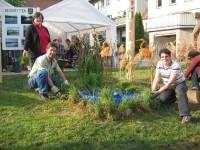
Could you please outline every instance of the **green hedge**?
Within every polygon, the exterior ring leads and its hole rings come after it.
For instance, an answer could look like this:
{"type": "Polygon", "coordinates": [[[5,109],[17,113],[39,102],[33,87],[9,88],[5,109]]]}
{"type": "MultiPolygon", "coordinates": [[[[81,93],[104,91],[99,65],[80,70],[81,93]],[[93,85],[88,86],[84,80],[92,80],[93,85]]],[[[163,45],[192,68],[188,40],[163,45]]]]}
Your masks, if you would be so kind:
{"type": "Polygon", "coordinates": [[[119,42],[118,44],[117,42],[117,47],[118,49],[120,45],[123,44],[124,44],[124,49],[126,46],[126,42],[119,42]]]}

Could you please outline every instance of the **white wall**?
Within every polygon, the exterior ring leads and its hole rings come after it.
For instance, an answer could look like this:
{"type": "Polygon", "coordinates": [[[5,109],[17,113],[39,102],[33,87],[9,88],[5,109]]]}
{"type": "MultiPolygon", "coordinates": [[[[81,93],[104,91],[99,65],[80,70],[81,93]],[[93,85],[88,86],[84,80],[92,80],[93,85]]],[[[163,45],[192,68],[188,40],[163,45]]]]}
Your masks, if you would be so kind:
{"type": "Polygon", "coordinates": [[[55,26],[47,22],[43,22],[43,26],[44,24],[45,28],[46,26],[50,34],[51,41],[53,41],[55,39],[61,38],[62,39],[62,43],[66,48],[66,42],[65,41],[66,37],[66,33],[62,30],[61,30],[55,26]]]}
{"type": "Polygon", "coordinates": [[[172,0],[162,0],[162,7],[158,8],[157,7],[157,0],[148,0],[148,18],[151,18],[160,16],[173,13],[184,12],[199,12],[200,10],[200,1],[198,0],[193,0],[185,2],[185,0],[176,0],[176,4],[172,5],[170,5],[170,1],[172,0]]]}
{"type": "MultiPolygon", "coordinates": [[[[106,4],[106,0],[104,0],[104,7],[99,9],[100,12],[107,16],[108,15],[112,15],[112,17],[116,17],[118,16],[118,12],[125,11],[126,11],[128,3],[128,0],[123,0],[117,1],[119,0],[112,0],[112,3],[110,4],[111,5],[105,6],[106,4]]],[[[147,0],[135,0],[135,12],[139,12],[143,13],[144,11],[147,7],[147,0]]]]}
{"type": "MultiPolygon", "coordinates": [[[[66,39],[67,38],[71,40],[71,36],[73,35],[77,35],[79,38],[79,34],[90,33],[90,43],[89,43],[92,47],[94,44],[94,38],[93,38],[91,33],[94,31],[93,29],[90,30],[80,31],[80,33],[76,32],[71,33],[67,33],[66,39]]],[[[110,27],[101,27],[103,28],[99,28],[95,29],[95,30],[97,33],[101,31],[106,31],[106,39],[108,42],[112,42],[110,41],[112,40],[110,34],[111,36],[111,32],[110,27]]]]}

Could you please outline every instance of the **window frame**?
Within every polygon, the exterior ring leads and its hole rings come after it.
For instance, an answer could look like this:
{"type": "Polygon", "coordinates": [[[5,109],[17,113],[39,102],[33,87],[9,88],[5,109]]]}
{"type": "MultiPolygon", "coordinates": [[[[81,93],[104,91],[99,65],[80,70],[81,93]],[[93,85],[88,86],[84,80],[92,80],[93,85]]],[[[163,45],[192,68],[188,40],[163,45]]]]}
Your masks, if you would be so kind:
{"type": "Polygon", "coordinates": [[[160,0],[155,1],[157,2],[156,6],[158,7],[156,8],[161,8],[162,6],[162,0],[160,0]],[[159,1],[160,1],[161,5],[159,7],[159,1]]]}
{"type": "Polygon", "coordinates": [[[170,4],[176,4],[176,1],[177,0],[170,0],[170,4]],[[174,1],[175,1],[175,2],[171,2],[174,1]]]}

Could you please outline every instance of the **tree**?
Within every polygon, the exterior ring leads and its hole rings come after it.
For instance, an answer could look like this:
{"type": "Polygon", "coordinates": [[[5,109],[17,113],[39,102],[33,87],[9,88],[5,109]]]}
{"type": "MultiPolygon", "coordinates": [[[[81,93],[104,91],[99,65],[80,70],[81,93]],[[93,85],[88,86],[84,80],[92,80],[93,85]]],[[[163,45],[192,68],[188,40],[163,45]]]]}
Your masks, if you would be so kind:
{"type": "Polygon", "coordinates": [[[7,2],[12,5],[16,7],[24,7],[25,3],[26,3],[25,0],[4,0],[7,2]]]}
{"type": "MultiPolygon", "coordinates": [[[[142,17],[140,12],[136,12],[135,17],[135,40],[139,39],[144,38],[144,28],[142,20],[142,17]]],[[[135,51],[138,52],[140,48],[140,44],[142,43],[139,42],[135,42],[135,51]]]]}

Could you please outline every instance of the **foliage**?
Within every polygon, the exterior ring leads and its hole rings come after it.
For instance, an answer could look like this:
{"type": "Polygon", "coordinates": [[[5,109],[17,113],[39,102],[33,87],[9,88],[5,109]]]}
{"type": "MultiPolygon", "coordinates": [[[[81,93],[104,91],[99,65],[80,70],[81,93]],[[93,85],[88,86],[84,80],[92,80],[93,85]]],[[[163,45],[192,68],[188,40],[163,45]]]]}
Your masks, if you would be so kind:
{"type": "Polygon", "coordinates": [[[70,86],[69,90],[68,91],[68,101],[72,103],[75,103],[79,101],[79,95],[77,90],[75,86],[70,86]]]}
{"type": "Polygon", "coordinates": [[[120,44],[124,44],[124,47],[126,47],[126,42],[119,42],[117,44],[117,48],[118,48],[122,45],[120,44]]]}
{"type": "MultiPolygon", "coordinates": [[[[92,115],[79,109],[78,105],[72,104],[65,100],[59,100],[53,99],[50,101],[44,101],[38,100],[38,96],[33,89],[26,89],[22,87],[22,83],[27,75],[15,75],[13,76],[3,76],[3,81],[0,85],[0,114],[1,112],[0,121],[0,149],[13,150],[17,149],[24,150],[32,149],[53,150],[55,149],[64,150],[68,149],[73,150],[91,149],[95,150],[106,149],[122,150],[120,149],[155,150],[164,150],[168,149],[173,150],[188,150],[186,149],[198,150],[200,146],[199,140],[200,130],[199,121],[200,123],[200,111],[198,105],[191,105],[191,110],[192,118],[191,123],[184,125],[180,124],[181,120],[178,114],[178,103],[170,105],[161,105],[158,110],[153,110],[149,113],[134,113],[127,118],[121,118],[116,121],[99,120],[92,115]]],[[[77,72],[65,72],[69,82],[73,85],[73,83],[77,78],[77,72]]],[[[145,78],[146,68],[137,68],[136,73],[139,79],[145,78]]],[[[118,73],[117,68],[114,73],[118,73]]]]}
{"type": "Polygon", "coordinates": [[[29,64],[30,60],[30,57],[28,56],[22,56],[24,55],[20,56],[20,61],[21,65],[25,66],[29,64]]]}
{"type": "MultiPolygon", "coordinates": [[[[103,87],[106,81],[105,80],[111,74],[107,74],[107,70],[105,68],[107,56],[105,58],[101,58],[100,52],[102,51],[102,43],[98,38],[98,34],[95,38],[94,41],[94,45],[92,50],[91,51],[89,47],[85,47],[83,53],[82,50],[82,45],[87,45],[86,40],[83,40],[87,37],[80,35],[79,39],[82,39],[79,44],[77,48],[78,52],[78,72],[79,78],[78,76],[79,82],[79,83],[88,89],[93,89],[103,87]]],[[[109,67],[112,68],[112,65],[109,67]]]]}
{"type": "Polygon", "coordinates": [[[146,42],[145,43],[145,47],[148,47],[149,45],[149,33],[145,31],[144,32],[144,38],[146,42]]]}
{"type": "Polygon", "coordinates": [[[24,7],[25,3],[26,3],[25,0],[4,0],[7,2],[16,7],[24,7]]]}
{"type": "Polygon", "coordinates": [[[136,85],[132,82],[128,81],[122,81],[120,88],[120,91],[125,92],[134,92],[132,91],[136,92],[139,92],[141,90],[141,86],[136,85]]]}
{"type": "MultiPolygon", "coordinates": [[[[136,12],[135,17],[135,39],[139,39],[144,38],[144,29],[142,19],[141,13],[140,12],[136,12]]],[[[140,43],[136,42],[135,43],[135,51],[138,52],[140,48],[140,43]]]]}

